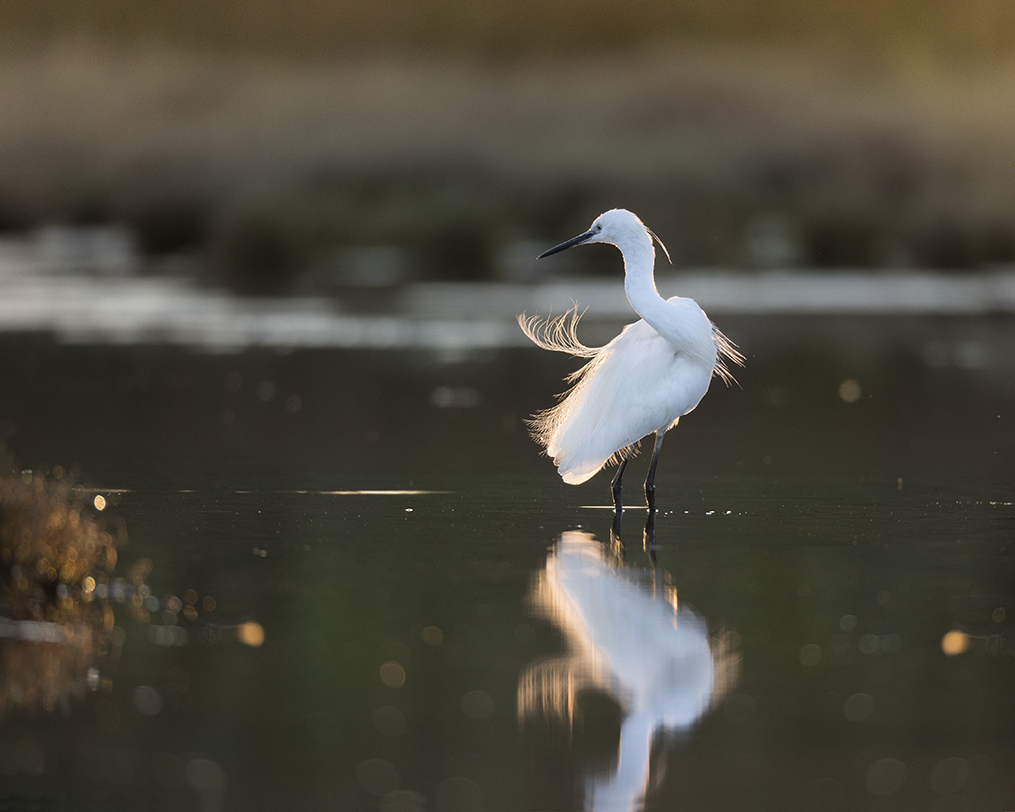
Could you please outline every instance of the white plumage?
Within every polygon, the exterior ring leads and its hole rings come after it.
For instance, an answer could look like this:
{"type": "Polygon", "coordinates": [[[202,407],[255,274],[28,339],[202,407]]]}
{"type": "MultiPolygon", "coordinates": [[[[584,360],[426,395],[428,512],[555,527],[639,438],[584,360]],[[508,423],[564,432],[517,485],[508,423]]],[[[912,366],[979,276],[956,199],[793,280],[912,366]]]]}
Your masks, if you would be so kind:
{"type": "Polygon", "coordinates": [[[548,322],[522,316],[518,320],[526,335],[540,347],[591,360],[569,378],[574,384],[557,405],[536,415],[532,422],[533,437],[544,446],[566,484],[580,484],[593,476],[605,465],[619,458],[621,466],[614,481],[615,506],[620,509],[620,476],[636,442],[654,431],[657,439],[646,487],[650,508],[654,508],[654,472],[663,434],[683,416],[695,408],[706,393],[713,374],[732,381],[725,362],[744,363],[735,346],[718,331],[694,300],[677,296],[664,301],[655,288],[653,235],[631,211],[614,209],[599,216],[588,231],[544,253],[541,258],[579,244],[599,242],[615,245],[622,253],[625,266],[625,292],[634,310],[642,317],[603,347],[587,348],[577,338],[576,327],[580,317],[576,310],[548,322]]]}

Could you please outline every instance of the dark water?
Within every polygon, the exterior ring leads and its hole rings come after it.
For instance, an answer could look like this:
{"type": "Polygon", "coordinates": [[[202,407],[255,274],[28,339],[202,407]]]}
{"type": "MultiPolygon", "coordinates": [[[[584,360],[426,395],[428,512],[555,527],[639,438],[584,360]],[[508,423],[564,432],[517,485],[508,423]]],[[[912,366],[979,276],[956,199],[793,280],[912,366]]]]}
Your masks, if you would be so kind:
{"type": "Polygon", "coordinates": [[[562,484],[525,434],[523,419],[559,391],[568,361],[525,351],[443,356],[424,353],[253,352],[219,356],[156,348],[62,347],[40,338],[10,338],[0,346],[0,420],[23,467],[64,466],[67,477],[109,500],[101,515],[127,532],[114,575],[135,590],[114,606],[113,643],[92,662],[91,688],[56,712],[12,707],[0,727],[0,803],[15,808],[516,810],[639,808],[721,810],[1003,810],[1015,807],[1015,496],[1012,492],[1015,390],[1010,373],[1011,322],[912,319],[901,325],[873,321],[743,321],[723,326],[748,352],[740,389],[717,386],[667,440],[658,480],[659,513],[648,555],[637,483],[645,461],[630,466],[621,546],[611,542],[606,475],[575,489],[562,484]]]}

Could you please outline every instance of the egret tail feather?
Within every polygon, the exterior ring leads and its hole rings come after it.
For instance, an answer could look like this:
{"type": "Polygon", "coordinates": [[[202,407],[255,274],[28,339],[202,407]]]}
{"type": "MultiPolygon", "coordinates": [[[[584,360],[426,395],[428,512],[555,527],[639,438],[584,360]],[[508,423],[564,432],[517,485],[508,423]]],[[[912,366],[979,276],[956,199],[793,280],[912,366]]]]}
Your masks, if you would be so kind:
{"type": "Polygon", "coordinates": [[[577,484],[589,478],[603,466],[605,459],[597,460],[593,466],[583,457],[579,460],[568,454],[560,444],[560,429],[574,418],[587,382],[604,360],[605,347],[587,347],[577,338],[577,326],[582,314],[575,306],[559,317],[544,319],[519,315],[518,322],[525,335],[540,348],[591,360],[566,378],[573,388],[559,396],[560,402],[548,409],[539,412],[526,422],[532,436],[545,450],[558,466],[559,471],[568,484],[577,484]]]}
{"type": "Polygon", "coordinates": [[[713,338],[717,351],[717,358],[713,374],[721,379],[727,386],[737,383],[734,376],[728,367],[728,363],[743,367],[745,363],[745,357],[739,350],[736,344],[729,339],[713,324],[712,326],[713,338]]]}
{"type": "Polygon", "coordinates": [[[578,312],[577,304],[561,316],[544,319],[536,316],[529,317],[524,313],[518,316],[518,323],[525,335],[539,347],[550,351],[563,352],[576,357],[593,358],[600,348],[590,348],[581,343],[577,336],[577,326],[585,311],[578,312]]]}

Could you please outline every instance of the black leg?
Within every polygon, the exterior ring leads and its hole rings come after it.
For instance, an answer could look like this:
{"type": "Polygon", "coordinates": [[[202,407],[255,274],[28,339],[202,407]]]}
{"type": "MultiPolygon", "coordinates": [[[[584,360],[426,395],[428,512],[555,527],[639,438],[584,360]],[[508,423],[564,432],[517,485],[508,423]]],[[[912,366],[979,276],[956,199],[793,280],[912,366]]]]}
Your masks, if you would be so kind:
{"type": "Polygon", "coordinates": [[[611,488],[614,502],[615,512],[618,516],[622,509],[622,477],[625,469],[630,459],[634,452],[634,445],[626,450],[611,483],[611,488]]]}
{"type": "Polygon", "coordinates": [[[655,477],[657,464],[666,430],[661,430],[656,433],[656,439],[654,449],[645,483],[645,490],[648,507],[650,513],[656,513],[655,498],[655,477]]]}
{"type": "Polygon", "coordinates": [[[610,543],[609,547],[611,555],[614,561],[622,565],[625,559],[625,549],[621,537],[622,511],[616,511],[614,517],[610,531],[610,543]]]}
{"type": "Polygon", "coordinates": [[[643,546],[650,559],[654,571],[658,572],[658,565],[654,541],[655,521],[655,512],[651,509],[647,515],[646,523],[643,535],[643,546]]]}
{"type": "Polygon", "coordinates": [[[610,531],[611,547],[616,548],[622,548],[622,510],[618,509],[615,511],[613,520],[610,531]]]}

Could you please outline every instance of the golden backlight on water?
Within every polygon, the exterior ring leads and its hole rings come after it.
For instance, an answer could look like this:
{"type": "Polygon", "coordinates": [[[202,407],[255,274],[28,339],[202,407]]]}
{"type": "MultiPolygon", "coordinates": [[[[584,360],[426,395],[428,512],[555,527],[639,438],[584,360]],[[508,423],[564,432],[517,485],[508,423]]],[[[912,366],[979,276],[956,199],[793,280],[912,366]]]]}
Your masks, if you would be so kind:
{"type": "Polygon", "coordinates": [[[256,648],[261,646],[265,641],[265,629],[258,623],[253,621],[249,621],[236,626],[236,639],[241,643],[250,647],[256,648]]]}
{"type": "Polygon", "coordinates": [[[963,632],[956,630],[951,630],[944,635],[941,641],[941,649],[947,655],[952,656],[964,653],[969,650],[971,643],[971,639],[969,635],[963,632]]]}

